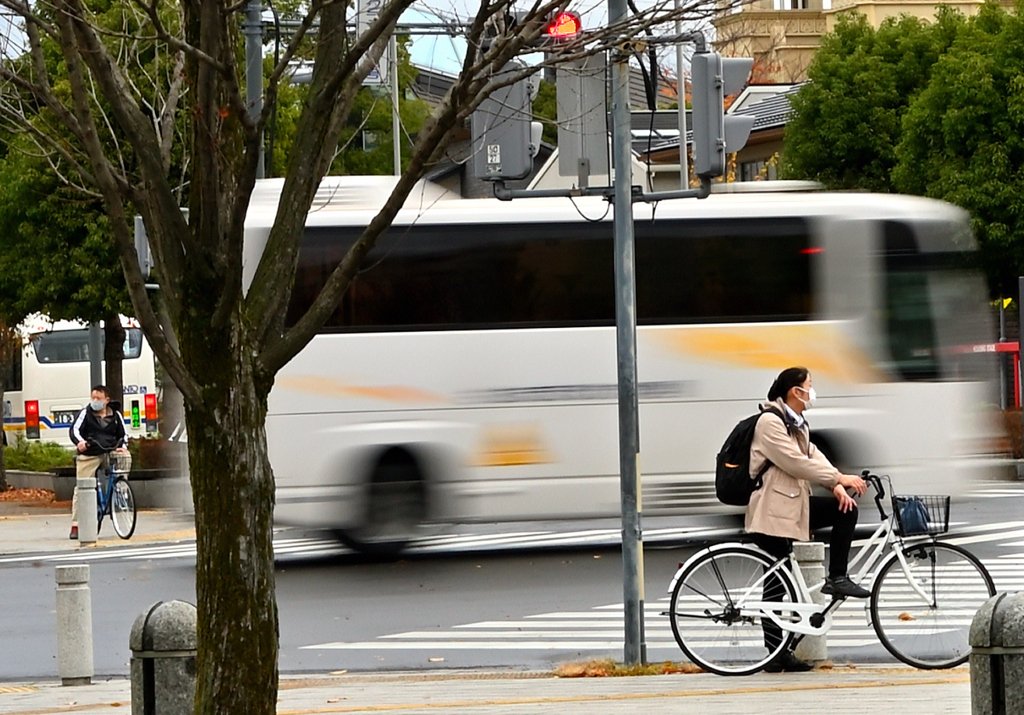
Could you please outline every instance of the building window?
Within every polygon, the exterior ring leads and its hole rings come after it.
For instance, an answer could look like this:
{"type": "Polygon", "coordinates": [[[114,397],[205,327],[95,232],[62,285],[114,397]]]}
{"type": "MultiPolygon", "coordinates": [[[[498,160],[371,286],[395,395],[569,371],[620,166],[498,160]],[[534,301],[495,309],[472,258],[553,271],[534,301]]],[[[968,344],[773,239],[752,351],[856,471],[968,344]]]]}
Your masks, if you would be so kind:
{"type": "Polygon", "coordinates": [[[764,160],[756,160],[758,161],[745,162],[740,165],[740,181],[752,181],[777,180],[777,167],[775,163],[764,160]]]}

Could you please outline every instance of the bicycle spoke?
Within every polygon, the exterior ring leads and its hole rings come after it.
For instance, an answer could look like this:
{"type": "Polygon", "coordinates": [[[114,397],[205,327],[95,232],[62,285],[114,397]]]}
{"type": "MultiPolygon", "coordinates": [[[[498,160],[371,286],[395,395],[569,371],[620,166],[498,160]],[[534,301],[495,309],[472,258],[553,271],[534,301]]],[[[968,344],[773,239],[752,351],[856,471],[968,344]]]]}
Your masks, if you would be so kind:
{"type": "Polygon", "coordinates": [[[710,562],[720,587],[728,602],[728,606],[734,606],[728,586],[727,586],[719,568],[718,563],[713,554],[710,559],[710,562]]]}
{"type": "Polygon", "coordinates": [[[125,539],[130,538],[134,531],[136,522],[136,509],[132,492],[129,484],[126,479],[120,478],[114,483],[111,498],[111,515],[115,530],[120,537],[125,539]]]}
{"type": "MultiPolygon", "coordinates": [[[[678,580],[672,594],[669,614],[674,635],[681,648],[691,661],[712,672],[723,674],[748,674],[760,669],[792,639],[792,633],[783,630],[756,611],[743,606],[743,601],[752,597],[760,603],[766,574],[771,572],[772,562],[760,552],[744,547],[711,551],[692,562],[678,580]]],[[[786,613],[784,603],[795,601],[795,589],[787,571],[777,575],[780,606],[771,610],[786,613]]]]}
{"type": "Polygon", "coordinates": [[[894,556],[883,565],[876,580],[871,599],[872,621],[882,644],[897,658],[913,666],[923,668],[948,668],[965,662],[971,652],[968,638],[971,622],[978,609],[995,591],[991,578],[982,564],[965,550],[954,545],[939,542],[929,545],[916,545],[903,550],[906,567],[894,556]]]}

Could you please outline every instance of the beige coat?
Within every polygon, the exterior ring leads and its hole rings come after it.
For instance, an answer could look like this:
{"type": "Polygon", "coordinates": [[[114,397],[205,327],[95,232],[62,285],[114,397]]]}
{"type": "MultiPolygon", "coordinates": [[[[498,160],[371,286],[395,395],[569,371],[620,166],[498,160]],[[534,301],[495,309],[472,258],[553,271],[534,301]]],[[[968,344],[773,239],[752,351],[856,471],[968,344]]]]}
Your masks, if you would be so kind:
{"type": "MultiPolygon", "coordinates": [[[[809,519],[809,501],[812,483],[822,485],[831,491],[839,482],[840,473],[809,440],[809,431],[806,421],[800,428],[791,423],[789,432],[777,414],[765,412],[757,422],[751,447],[750,466],[751,474],[757,474],[767,458],[772,464],[763,476],[763,486],[752,494],[746,513],[745,531],[806,541],[810,538],[809,519]]],[[[783,399],[768,404],[783,413],[788,421],[792,419],[786,411],[783,399]]]]}

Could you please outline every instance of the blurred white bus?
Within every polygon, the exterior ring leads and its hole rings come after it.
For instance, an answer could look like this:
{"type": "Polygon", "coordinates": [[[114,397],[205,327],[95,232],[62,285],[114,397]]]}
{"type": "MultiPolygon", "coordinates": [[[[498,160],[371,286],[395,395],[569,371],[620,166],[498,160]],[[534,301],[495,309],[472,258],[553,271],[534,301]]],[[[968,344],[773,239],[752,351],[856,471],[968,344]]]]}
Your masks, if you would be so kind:
{"type": "MultiPolygon", "coordinates": [[[[52,321],[45,316],[37,315],[25,320],[18,328],[23,340],[23,348],[15,358],[12,374],[3,396],[4,424],[5,433],[29,439],[56,442],[70,447],[69,428],[80,410],[88,403],[91,389],[88,327],[83,323],[72,321],[52,321]]],[[[124,401],[121,406],[129,438],[146,435],[148,425],[155,426],[157,398],[154,354],[135,319],[121,318],[125,333],[122,373],[124,401]]]]}
{"type": "MultiPolygon", "coordinates": [[[[395,553],[418,523],[609,517],[620,514],[611,214],[600,199],[448,200],[426,185],[411,200],[367,259],[341,304],[318,336],[278,375],[270,397],[267,432],[277,487],[277,520],[336,529],[347,543],[368,551],[395,553]]],[[[815,442],[841,467],[890,473],[903,492],[961,493],[973,478],[991,474],[995,428],[995,358],[961,349],[993,338],[983,278],[969,266],[975,247],[965,212],[944,203],[905,196],[813,193],[724,195],[635,206],[640,432],[643,514],[690,514],[721,510],[712,490],[715,455],[736,421],[756,411],[778,371],[796,364],[810,368],[819,398],[809,417],[815,442]]],[[[360,177],[327,179],[307,224],[287,321],[303,313],[390,190],[360,177]]],[[[260,185],[247,221],[246,271],[252,273],[273,220],[279,181],[260,185]]]]}

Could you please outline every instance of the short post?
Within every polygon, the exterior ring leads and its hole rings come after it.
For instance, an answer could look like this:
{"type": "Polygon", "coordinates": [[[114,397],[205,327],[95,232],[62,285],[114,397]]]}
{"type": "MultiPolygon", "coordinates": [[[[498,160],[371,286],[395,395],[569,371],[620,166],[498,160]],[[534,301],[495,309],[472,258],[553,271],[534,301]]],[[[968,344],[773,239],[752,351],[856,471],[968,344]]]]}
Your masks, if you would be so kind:
{"type": "Polygon", "coordinates": [[[974,617],[969,634],[969,642],[972,648],[970,660],[972,715],[1008,715],[1024,712],[1024,593],[998,594],[985,602],[974,617]]]}
{"type": "Polygon", "coordinates": [[[63,685],[89,685],[94,672],[91,603],[88,565],[56,566],[55,572],[56,584],[57,650],[58,671],[63,685]]]}
{"type": "Polygon", "coordinates": [[[197,610],[193,604],[176,600],[169,602],[157,602],[135,620],[130,633],[130,647],[132,654],[130,669],[132,706],[131,715],[193,715],[196,685],[197,610]]]}
{"type": "MultiPolygon", "coordinates": [[[[811,587],[824,581],[825,575],[824,559],[825,551],[824,544],[820,542],[794,542],[793,547],[793,555],[798,564],[806,584],[811,587]]],[[[798,658],[812,662],[827,660],[827,649],[826,636],[804,636],[795,649],[795,654],[798,658]]],[[[829,602],[829,598],[819,592],[814,595],[815,602],[823,607],[829,602]]]]}
{"type": "Polygon", "coordinates": [[[78,540],[80,544],[88,544],[95,543],[97,539],[98,523],[98,511],[95,475],[87,477],[78,477],[76,483],[76,489],[78,501],[78,540]]]}

